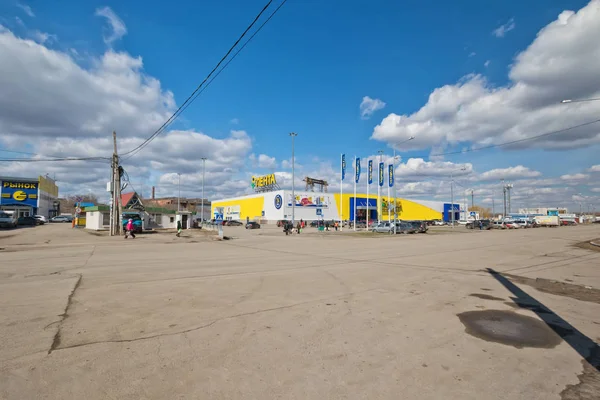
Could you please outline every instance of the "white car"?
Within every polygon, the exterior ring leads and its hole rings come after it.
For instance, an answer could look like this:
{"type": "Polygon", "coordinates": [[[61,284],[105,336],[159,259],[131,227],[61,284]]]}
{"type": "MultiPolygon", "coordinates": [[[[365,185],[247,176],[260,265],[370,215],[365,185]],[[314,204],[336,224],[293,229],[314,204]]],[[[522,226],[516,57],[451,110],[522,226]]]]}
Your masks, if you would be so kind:
{"type": "Polygon", "coordinates": [[[39,215],[34,215],[33,217],[39,221],[43,224],[48,222],[47,218],[45,216],[39,215]]]}

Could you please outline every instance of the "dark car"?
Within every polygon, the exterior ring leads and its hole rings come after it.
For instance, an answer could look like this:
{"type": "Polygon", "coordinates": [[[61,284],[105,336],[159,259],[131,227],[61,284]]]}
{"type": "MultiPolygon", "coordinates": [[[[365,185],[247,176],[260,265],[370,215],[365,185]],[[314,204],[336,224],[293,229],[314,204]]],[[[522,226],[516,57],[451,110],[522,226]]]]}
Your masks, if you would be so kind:
{"type": "Polygon", "coordinates": [[[35,226],[39,224],[39,223],[37,219],[31,216],[27,216],[23,217],[19,217],[18,220],[17,224],[21,226],[35,226]]]}
{"type": "Polygon", "coordinates": [[[243,224],[242,222],[234,220],[230,220],[232,221],[227,221],[227,226],[242,226],[243,224]]]}
{"type": "Polygon", "coordinates": [[[420,233],[426,233],[428,229],[427,224],[423,221],[408,221],[408,222],[415,230],[415,232],[420,233]]]}
{"type": "Polygon", "coordinates": [[[256,222],[250,221],[252,222],[248,222],[245,227],[247,229],[260,229],[260,224],[256,222]]]}
{"type": "Polygon", "coordinates": [[[484,230],[488,230],[492,229],[492,225],[490,220],[473,220],[475,221],[470,221],[464,226],[468,229],[479,229],[479,225],[480,221],[482,223],[482,227],[484,230]]]}

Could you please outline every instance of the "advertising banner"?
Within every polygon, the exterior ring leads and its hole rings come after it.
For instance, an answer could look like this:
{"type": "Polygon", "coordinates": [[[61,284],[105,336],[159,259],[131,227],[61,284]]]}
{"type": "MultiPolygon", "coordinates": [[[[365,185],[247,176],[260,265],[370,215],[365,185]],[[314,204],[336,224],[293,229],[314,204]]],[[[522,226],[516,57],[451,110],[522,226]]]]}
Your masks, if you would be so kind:
{"type": "Polygon", "coordinates": [[[342,181],[345,179],[346,169],[346,161],[345,154],[342,154],[341,157],[341,179],[342,181]]]}
{"type": "Polygon", "coordinates": [[[392,164],[389,165],[389,170],[388,174],[389,178],[389,187],[393,187],[394,185],[394,169],[392,164]]]}
{"type": "Polygon", "coordinates": [[[359,183],[361,171],[360,158],[356,158],[355,173],[355,183],[359,183]]]}
{"type": "Polygon", "coordinates": [[[368,162],[368,183],[369,185],[373,183],[373,162],[374,161],[370,160],[368,162]]]}
{"type": "MultiPolygon", "coordinates": [[[[295,192],[295,207],[303,207],[324,208],[328,208],[330,204],[330,197],[327,195],[317,195],[313,193],[301,193],[295,192]]],[[[293,196],[290,194],[288,194],[287,202],[287,206],[290,207],[292,206],[293,196]]]]}
{"type": "Polygon", "coordinates": [[[379,166],[379,186],[382,187],[383,187],[384,183],[384,163],[380,163],[379,166]]]}
{"type": "Polygon", "coordinates": [[[38,197],[38,182],[2,181],[2,187],[0,199],[0,204],[7,205],[28,206],[33,207],[37,207],[38,197]]]}

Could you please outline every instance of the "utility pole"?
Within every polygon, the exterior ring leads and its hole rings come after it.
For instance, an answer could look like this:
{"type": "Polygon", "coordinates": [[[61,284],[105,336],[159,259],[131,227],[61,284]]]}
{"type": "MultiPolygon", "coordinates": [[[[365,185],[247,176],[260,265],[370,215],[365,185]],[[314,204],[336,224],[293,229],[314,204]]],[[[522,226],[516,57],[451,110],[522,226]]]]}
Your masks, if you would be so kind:
{"type": "Polygon", "coordinates": [[[471,190],[471,207],[473,210],[474,204],[474,190],[471,190]]]}
{"type": "Polygon", "coordinates": [[[297,135],[297,133],[292,132],[288,134],[290,135],[292,139],[292,226],[296,225],[295,224],[295,205],[296,201],[295,196],[295,165],[294,144],[294,140],[297,135]]]}
{"type": "Polygon", "coordinates": [[[506,200],[507,200],[506,196],[507,188],[504,180],[502,180],[503,192],[503,219],[507,218],[506,217],[507,211],[507,205],[506,200]]]}
{"type": "Polygon", "coordinates": [[[181,174],[179,173],[177,173],[178,177],[178,197],[177,208],[178,214],[180,211],[180,199],[181,195],[180,186],[180,178],[181,174]]]}
{"type": "Polygon", "coordinates": [[[510,215],[511,211],[511,190],[513,186],[512,184],[507,184],[508,198],[508,203],[507,201],[508,207],[508,212],[510,215]]]}
{"type": "Polygon", "coordinates": [[[455,212],[454,201],[453,182],[453,173],[454,171],[452,169],[451,174],[451,183],[450,181],[451,187],[451,220],[452,228],[454,228],[455,212]]]}
{"type": "Polygon", "coordinates": [[[205,178],[205,164],[207,159],[206,157],[202,157],[203,166],[202,179],[202,196],[201,215],[201,221],[204,222],[204,209],[205,195],[204,191],[205,185],[204,186],[205,178]]]}
{"type": "Polygon", "coordinates": [[[112,195],[111,228],[110,232],[111,236],[120,235],[122,234],[122,222],[121,185],[119,161],[117,149],[116,132],[113,130],[113,140],[112,177],[112,195]]]}

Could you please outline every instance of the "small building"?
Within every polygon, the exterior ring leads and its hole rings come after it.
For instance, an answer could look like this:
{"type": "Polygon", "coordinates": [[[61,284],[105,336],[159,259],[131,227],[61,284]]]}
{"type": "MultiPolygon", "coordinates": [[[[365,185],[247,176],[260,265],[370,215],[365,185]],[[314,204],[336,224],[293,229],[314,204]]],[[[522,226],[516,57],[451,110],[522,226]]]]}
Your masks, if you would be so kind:
{"type": "Polygon", "coordinates": [[[53,179],[47,177],[40,176],[36,178],[0,177],[0,209],[14,212],[19,217],[39,215],[50,218],[60,214],[58,198],[58,187],[53,179]]]}

